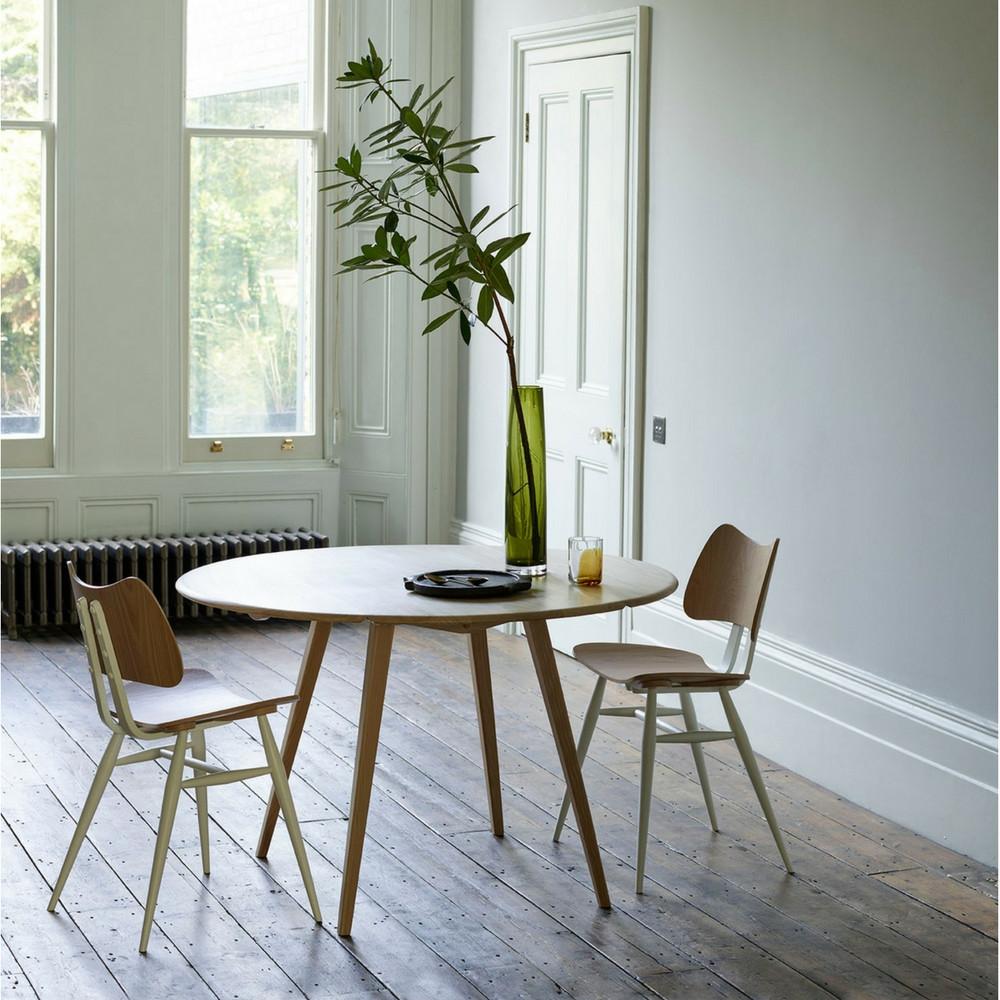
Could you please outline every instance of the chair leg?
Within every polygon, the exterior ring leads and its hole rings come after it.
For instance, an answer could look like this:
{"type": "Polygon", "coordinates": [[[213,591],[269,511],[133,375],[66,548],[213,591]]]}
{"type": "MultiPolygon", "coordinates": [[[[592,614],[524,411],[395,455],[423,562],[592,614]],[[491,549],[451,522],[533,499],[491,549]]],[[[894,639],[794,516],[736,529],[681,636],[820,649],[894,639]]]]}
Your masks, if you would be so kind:
{"type": "MultiPolygon", "coordinates": [[[[702,745],[698,743],[690,743],[691,748],[697,772],[700,781],[712,831],[718,832],[718,825],[712,793],[702,745]]],[[[681,705],[687,731],[692,732],[698,731],[699,726],[691,695],[686,692],[680,692],[681,705]]]]}
{"type": "Polygon", "coordinates": [[[322,923],[322,917],[308,859],[283,762],[268,721],[266,715],[259,715],[258,722],[266,757],[272,776],[275,794],[286,825],[305,888],[314,920],[318,923],[322,923]]]}
{"type": "Polygon", "coordinates": [[[641,756],[641,768],[638,837],[636,860],[636,894],[644,893],[644,872],[647,846],[652,787],[655,761],[657,724],[657,694],[655,690],[649,690],[646,695],[641,756]]]}
{"type": "MultiPolygon", "coordinates": [[[[596,725],[602,703],[606,685],[606,678],[598,677],[595,686],[583,723],[577,747],[577,755],[579,763],[582,768],[596,725]]],[[[570,806],[570,793],[567,787],[562,803],[553,835],[553,842],[559,840],[570,806]]]]}
{"type": "MultiPolygon", "coordinates": [[[[203,786],[195,789],[203,874],[210,875],[210,858],[209,819],[207,798],[208,790],[203,786]]],[[[200,727],[192,731],[191,739],[192,757],[198,760],[205,761],[207,755],[205,729],[200,727]]]]}
{"type": "Polygon", "coordinates": [[[769,826],[785,867],[789,874],[794,873],[790,859],[749,740],[731,697],[728,691],[720,690],[720,695],[730,728],[734,735],[735,741],[769,826]]]}
{"type": "Polygon", "coordinates": [[[97,770],[83,807],[47,908],[49,912],[54,911],[58,903],[63,889],[71,871],[117,761],[124,738],[124,734],[114,733],[111,738],[98,766],[97,770]]]}
{"type": "Polygon", "coordinates": [[[162,876],[183,779],[185,754],[187,746],[188,731],[180,732],[176,739],[164,790],[159,824],[144,914],[139,950],[142,955],[146,953],[162,876]]]}

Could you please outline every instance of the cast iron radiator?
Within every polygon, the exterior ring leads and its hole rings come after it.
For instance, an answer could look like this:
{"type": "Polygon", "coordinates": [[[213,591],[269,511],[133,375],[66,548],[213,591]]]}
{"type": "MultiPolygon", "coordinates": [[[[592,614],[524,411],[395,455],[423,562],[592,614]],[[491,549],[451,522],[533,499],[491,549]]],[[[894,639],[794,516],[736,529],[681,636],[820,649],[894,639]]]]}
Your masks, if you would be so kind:
{"type": "Polygon", "coordinates": [[[0,545],[0,588],[2,592],[2,622],[9,638],[16,638],[20,629],[75,624],[77,620],[66,564],[73,564],[80,579],[95,585],[106,585],[134,575],[148,584],[167,616],[175,619],[224,617],[231,613],[201,606],[180,597],[173,584],[184,573],[201,565],[246,555],[329,546],[329,536],[313,531],[276,530],[236,531],[209,535],[137,537],[46,541],[0,545]]]}

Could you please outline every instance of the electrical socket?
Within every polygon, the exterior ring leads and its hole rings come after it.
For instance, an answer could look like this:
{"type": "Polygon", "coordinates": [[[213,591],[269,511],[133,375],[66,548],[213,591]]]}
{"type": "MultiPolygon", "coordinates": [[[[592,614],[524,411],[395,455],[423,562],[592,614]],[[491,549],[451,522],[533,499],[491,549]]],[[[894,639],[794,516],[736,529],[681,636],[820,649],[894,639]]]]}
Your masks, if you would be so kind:
{"type": "Polygon", "coordinates": [[[666,436],[666,422],[665,417],[654,416],[653,421],[652,438],[654,443],[665,444],[666,436]]]}

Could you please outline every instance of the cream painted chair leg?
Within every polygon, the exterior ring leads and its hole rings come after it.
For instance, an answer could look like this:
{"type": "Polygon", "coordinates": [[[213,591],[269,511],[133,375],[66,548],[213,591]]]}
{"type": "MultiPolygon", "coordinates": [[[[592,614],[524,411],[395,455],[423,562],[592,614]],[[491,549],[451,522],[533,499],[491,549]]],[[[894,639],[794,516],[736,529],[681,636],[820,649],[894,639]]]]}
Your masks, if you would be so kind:
{"type": "Polygon", "coordinates": [[[63,889],[71,871],[117,761],[124,738],[124,734],[114,733],[111,738],[100,762],[83,807],[47,908],[49,912],[55,911],[63,889]]]}
{"type": "Polygon", "coordinates": [[[275,794],[287,828],[309,901],[314,920],[319,924],[323,921],[300,828],[283,762],[268,721],[266,715],[259,715],[258,721],[265,752],[272,776],[275,794]]]}
{"type": "Polygon", "coordinates": [[[793,874],[793,868],[758,766],[746,732],[729,692],[720,689],[720,695],[730,728],[734,735],[735,741],[769,826],[783,862],[789,874],[793,874]]]}
{"type": "MultiPolygon", "coordinates": [[[[690,743],[697,772],[701,785],[712,831],[718,832],[718,825],[710,783],[702,745],[698,743],[690,743]]],[[[688,692],[680,692],[680,701],[687,731],[696,732],[699,727],[692,697],[688,692]]]]}
{"type": "MultiPolygon", "coordinates": [[[[596,725],[602,703],[606,685],[606,678],[598,677],[595,686],[583,723],[577,747],[577,755],[579,763],[582,768],[596,725]]],[[[570,806],[570,793],[567,787],[562,803],[553,835],[553,841],[559,840],[570,806]]]]}
{"type": "Polygon", "coordinates": [[[644,719],[641,758],[641,766],[638,838],[636,861],[636,894],[644,893],[644,872],[647,846],[652,787],[655,761],[657,725],[657,693],[651,690],[647,692],[644,719]]]}
{"type": "MultiPolygon", "coordinates": [[[[203,874],[210,875],[210,858],[209,819],[207,797],[208,792],[206,787],[202,786],[195,789],[203,874]]],[[[207,755],[205,730],[200,727],[192,731],[191,739],[192,757],[198,760],[205,761],[207,755]]]]}
{"type": "Polygon", "coordinates": [[[140,954],[145,954],[153,922],[158,894],[161,882],[183,779],[185,757],[187,746],[188,730],[178,734],[174,747],[163,796],[159,825],[144,914],[139,950],[140,954]]]}

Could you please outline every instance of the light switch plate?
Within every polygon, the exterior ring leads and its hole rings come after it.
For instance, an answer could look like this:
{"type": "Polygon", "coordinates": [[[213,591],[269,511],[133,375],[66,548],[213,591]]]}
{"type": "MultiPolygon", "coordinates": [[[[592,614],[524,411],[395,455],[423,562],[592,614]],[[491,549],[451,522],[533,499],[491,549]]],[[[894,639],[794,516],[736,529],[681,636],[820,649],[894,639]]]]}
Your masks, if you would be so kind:
{"type": "Polygon", "coordinates": [[[655,416],[653,419],[653,425],[652,436],[654,443],[665,444],[666,434],[666,422],[665,417],[655,416]]]}

